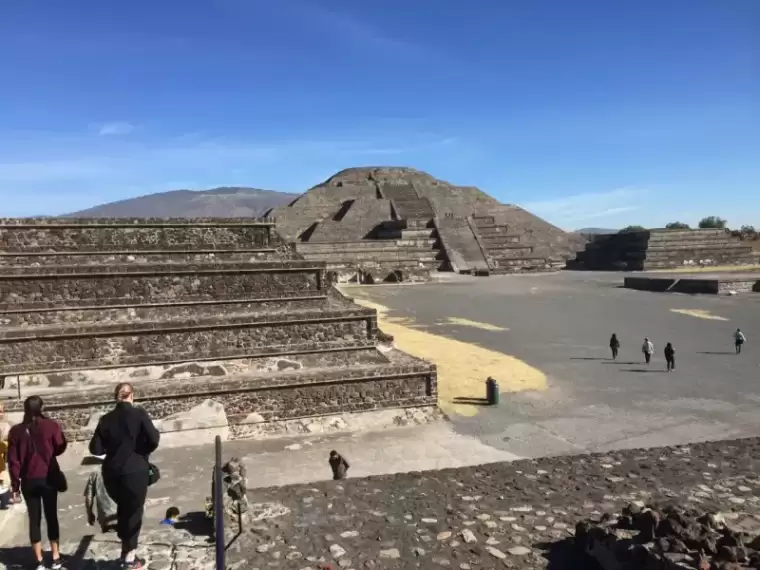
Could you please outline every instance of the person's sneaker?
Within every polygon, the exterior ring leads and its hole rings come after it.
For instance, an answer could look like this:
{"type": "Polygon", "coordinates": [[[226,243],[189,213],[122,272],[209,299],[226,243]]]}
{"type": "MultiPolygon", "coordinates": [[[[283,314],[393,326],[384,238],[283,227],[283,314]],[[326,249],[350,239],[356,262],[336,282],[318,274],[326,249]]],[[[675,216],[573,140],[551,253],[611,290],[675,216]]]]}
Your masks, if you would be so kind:
{"type": "Polygon", "coordinates": [[[47,569],[44,562],[42,561],[38,561],[40,562],[37,562],[36,570],[47,570],[47,569]]]}
{"type": "Polygon", "coordinates": [[[50,569],[53,570],[61,570],[63,569],[63,565],[62,558],[60,558],[56,560],[53,560],[50,569]]]}
{"type": "Polygon", "coordinates": [[[136,557],[132,562],[126,562],[126,561],[122,563],[122,569],[127,570],[142,570],[145,566],[145,560],[138,558],[140,557],[136,557]]]}

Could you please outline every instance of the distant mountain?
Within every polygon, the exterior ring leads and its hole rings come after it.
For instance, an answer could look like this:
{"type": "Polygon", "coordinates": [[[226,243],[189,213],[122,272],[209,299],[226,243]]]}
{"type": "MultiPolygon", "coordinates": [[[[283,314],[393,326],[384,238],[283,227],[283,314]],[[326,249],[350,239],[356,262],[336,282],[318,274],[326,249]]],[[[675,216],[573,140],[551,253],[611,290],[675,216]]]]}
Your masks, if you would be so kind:
{"type": "Polygon", "coordinates": [[[237,218],[260,217],[272,208],[287,204],[299,195],[288,193],[244,187],[219,187],[213,189],[196,191],[188,190],[177,190],[154,194],[108,203],[65,215],[69,217],[86,217],[141,218],[146,217],[169,218],[237,218]]]}
{"type": "Polygon", "coordinates": [[[598,235],[613,234],[618,233],[619,229],[598,228],[590,227],[588,228],[584,228],[576,230],[575,229],[575,233],[578,233],[586,235],[598,235]]]}

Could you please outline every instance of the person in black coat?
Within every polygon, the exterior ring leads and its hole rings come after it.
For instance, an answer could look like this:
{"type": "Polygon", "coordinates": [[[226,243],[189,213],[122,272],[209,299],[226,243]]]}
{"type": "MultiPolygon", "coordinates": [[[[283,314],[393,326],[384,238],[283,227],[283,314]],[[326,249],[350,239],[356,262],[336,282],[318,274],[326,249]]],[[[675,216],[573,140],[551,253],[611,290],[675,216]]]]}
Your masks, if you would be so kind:
{"type": "Polygon", "coordinates": [[[620,342],[616,334],[617,333],[613,333],[610,339],[610,347],[612,354],[613,360],[616,360],[619,350],[620,346],[620,342]]]}
{"type": "Polygon", "coordinates": [[[669,372],[675,368],[675,351],[671,343],[668,342],[664,350],[664,355],[666,360],[667,366],[667,371],[669,372]]]}
{"type": "Polygon", "coordinates": [[[149,455],[157,449],[160,436],[147,412],[142,408],[134,407],[134,389],[129,383],[122,383],[115,389],[116,407],[100,419],[89,446],[90,453],[97,456],[105,455],[102,471],[103,479],[107,491],[117,506],[117,533],[122,543],[122,557],[123,567],[132,570],[139,570],[144,564],[136,555],[149,483],[149,455]]]}

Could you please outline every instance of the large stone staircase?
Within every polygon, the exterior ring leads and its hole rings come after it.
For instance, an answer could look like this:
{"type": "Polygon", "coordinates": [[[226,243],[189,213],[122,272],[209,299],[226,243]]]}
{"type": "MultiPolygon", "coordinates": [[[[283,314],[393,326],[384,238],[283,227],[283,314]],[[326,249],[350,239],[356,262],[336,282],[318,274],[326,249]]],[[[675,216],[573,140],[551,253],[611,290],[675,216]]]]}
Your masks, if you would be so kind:
{"type": "Polygon", "coordinates": [[[545,256],[535,255],[533,246],[527,245],[522,242],[523,237],[521,233],[510,232],[509,226],[497,223],[495,216],[480,214],[472,217],[471,223],[488,265],[488,272],[492,274],[547,270],[552,268],[545,256]]]}
{"type": "Polygon", "coordinates": [[[88,439],[99,415],[110,407],[113,387],[118,381],[133,381],[140,401],[163,431],[199,430],[199,437],[210,430],[231,438],[265,434],[285,424],[305,429],[319,416],[393,408],[431,408],[436,402],[435,366],[395,350],[378,351],[376,311],[358,306],[332,288],[324,262],[303,260],[275,234],[272,223],[237,220],[26,220],[0,219],[0,394],[7,421],[17,421],[25,396],[42,394],[49,414],[61,421],[70,439],[88,439]]]}
{"type": "MultiPolygon", "coordinates": [[[[296,243],[296,250],[306,259],[326,262],[330,270],[340,282],[372,283],[382,281],[427,281],[432,272],[445,268],[446,260],[435,225],[433,208],[427,198],[420,198],[412,185],[387,184],[378,186],[381,199],[390,202],[392,219],[379,222],[366,239],[358,240],[324,241],[313,240],[296,243]]],[[[367,206],[359,202],[347,204],[344,217],[351,216],[358,207],[367,206]]],[[[368,214],[372,211],[368,208],[359,212],[368,214]]]]}
{"type": "Polygon", "coordinates": [[[585,269],[602,270],[641,270],[677,268],[694,266],[749,265],[755,261],[751,247],[722,229],[700,229],[696,230],[651,230],[599,236],[587,245],[585,251],[579,252],[572,266],[585,269]]]}

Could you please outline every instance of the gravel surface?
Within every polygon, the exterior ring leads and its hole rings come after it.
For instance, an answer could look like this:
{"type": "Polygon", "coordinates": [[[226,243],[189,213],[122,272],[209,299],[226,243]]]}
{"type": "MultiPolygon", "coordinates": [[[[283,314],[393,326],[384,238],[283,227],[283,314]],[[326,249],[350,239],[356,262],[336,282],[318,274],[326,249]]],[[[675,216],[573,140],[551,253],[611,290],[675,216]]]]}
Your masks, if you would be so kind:
{"type": "MultiPolygon", "coordinates": [[[[760,518],[760,478],[756,475],[760,438],[751,438],[666,448],[640,449],[594,455],[566,456],[453,469],[253,490],[249,494],[252,515],[241,535],[233,540],[227,554],[227,568],[266,569],[333,569],[482,568],[553,569],[595,568],[590,561],[579,559],[572,538],[577,521],[619,511],[632,502],[693,506],[713,512],[722,512],[726,518],[760,518]]],[[[202,522],[182,530],[170,529],[147,531],[140,547],[151,568],[185,570],[213,567],[213,554],[206,541],[202,522]]],[[[67,568],[114,568],[112,560],[118,548],[112,535],[90,537],[64,544],[64,552],[71,556],[67,568]]],[[[0,568],[22,568],[28,561],[28,547],[0,549],[0,568]]]]}

